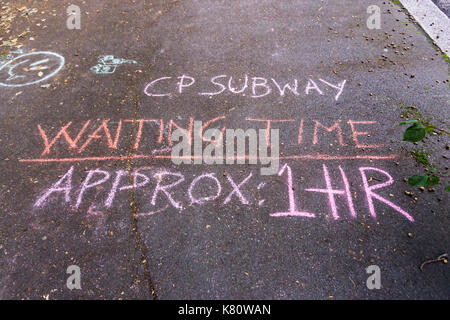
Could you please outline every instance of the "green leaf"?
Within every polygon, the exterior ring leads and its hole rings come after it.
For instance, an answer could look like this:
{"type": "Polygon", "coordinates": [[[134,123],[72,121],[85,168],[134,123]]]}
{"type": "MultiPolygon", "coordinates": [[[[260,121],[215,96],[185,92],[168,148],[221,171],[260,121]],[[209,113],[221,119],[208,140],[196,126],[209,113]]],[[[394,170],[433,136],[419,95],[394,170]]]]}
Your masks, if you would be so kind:
{"type": "Polygon", "coordinates": [[[427,165],[429,164],[429,161],[427,155],[423,152],[415,151],[412,153],[416,160],[417,161],[422,164],[427,165]]]}
{"type": "Polygon", "coordinates": [[[450,186],[446,186],[445,189],[446,191],[450,192],[450,186]]]}
{"type": "Polygon", "coordinates": [[[408,121],[403,121],[399,123],[399,126],[407,124],[414,124],[419,123],[419,120],[406,120],[408,121]]]}
{"type": "Polygon", "coordinates": [[[409,185],[414,187],[417,186],[424,186],[426,182],[428,177],[425,175],[414,175],[408,178],[408,183],[409,185]]]}
{"type": "Polygon", "coordinates": [[[404,141],[413,142],[417,142],[421,140],[425,137],[426,133],[423,125],[419,123],[420,124],[415,124],[407,128],[404,133],[403,138],[404,141]]]}
{"type": "Polygon", "coordinates": [[[428,187],[431,186],[438,184],[440,182],[440,178],[436,176],[432,175],[428,176],[424,186],[428,187]]]}

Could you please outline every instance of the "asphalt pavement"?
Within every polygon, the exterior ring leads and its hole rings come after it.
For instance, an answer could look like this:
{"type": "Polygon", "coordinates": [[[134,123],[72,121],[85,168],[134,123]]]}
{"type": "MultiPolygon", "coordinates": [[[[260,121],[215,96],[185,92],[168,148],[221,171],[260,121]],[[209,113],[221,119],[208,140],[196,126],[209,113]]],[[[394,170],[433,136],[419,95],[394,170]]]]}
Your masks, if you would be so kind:
{"type": "MultiPolygon", "coordinates": [[[[410,112],[449,132],[449,85],[448,60],[401,7],[389,1],[160,0],[32,1],[1,1],[2,19],[0,26],[0,158],[0,299],[449,299],[450,268],[443,260],[422,264],[450,252],[448,176],[440,184],[423,190],[408,185],[405,178],[425,171],[411,152],[426,152],[433,167],[448,171],[449,135],[436,135],[416,144],[402,141],[403,128],[397,124],[410,112]],[[211,129],[254,129],[260,139],[265,133],[258,129],[279,129],[279,154],[270,154],[275,174],[262,175],[263,164],[208,164],[194,154],[187,159],[202,162],[174,164],[172,135],[180,131],[190,147],[199,141],[195,128],[211,129]],[[68,266],[80,267],[80,290],[67,288],[68,266]],[[367,267],[378,266],[381,287],[369,289],[367,267]],[[370,29],[366,21],[376,12],[372,5],[380,7],[379,28],[370,29]],[[81,10],[67,15],[71,3],[81,10]]],[[[200,149],[213,145],[203,140],[200,149]]]]}

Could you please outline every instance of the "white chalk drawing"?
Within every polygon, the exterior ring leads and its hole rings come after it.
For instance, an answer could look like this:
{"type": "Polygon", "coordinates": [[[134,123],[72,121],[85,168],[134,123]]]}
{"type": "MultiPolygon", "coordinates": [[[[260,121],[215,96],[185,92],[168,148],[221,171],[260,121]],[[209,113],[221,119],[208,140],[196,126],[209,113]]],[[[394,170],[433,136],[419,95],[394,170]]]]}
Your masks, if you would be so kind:
{"type": "Polygon", "coordinates": [[[22,54],[22,51],[17,51],[6,56],[6,61],[1,64],[0,62],[0,86],[7,87],[21,87],[36,84],[47,80],[57,74],[63,67],[65,63],[64,57],[54,52],[42,51],[28,53],[22,54]],[[14,53],[19,54],[20,55],[14,58],[14,53]]]}
{"type": "Polygon", "coordinates": [[[119,65],[127,63],[132,64],[137,64],[137,61],[133,60],[124,59],[118,58],[116,58],[112,55],[106,55],[102,56],[99,56],[98,60],[98,64],[94,66],[89,69],[93,72],[97,74],[113,74],[116,70],[119,65]]]}

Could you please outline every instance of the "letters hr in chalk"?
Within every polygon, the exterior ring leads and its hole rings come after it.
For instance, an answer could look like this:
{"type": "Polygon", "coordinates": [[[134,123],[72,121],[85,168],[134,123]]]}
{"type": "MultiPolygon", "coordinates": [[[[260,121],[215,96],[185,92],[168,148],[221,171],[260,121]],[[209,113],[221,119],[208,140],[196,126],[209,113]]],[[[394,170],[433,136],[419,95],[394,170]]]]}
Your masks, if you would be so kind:
{"type": "MultiPolygon", "coordinates": [[[[165,210],[171,206],[180,211],[193,204],[202,205],[209,202],[220,201],[224,205],[237,198],[244,205],[256,204],[260,207],[263,201],[255,199],[253,175],[251,172],[246,178],[237,181],[228,173],[226,177],[226,187],[232,189],[223,200],[221,197],[225,190],[215,173],[203,173],[195,178],[189,183],[185,183],[186,178],[182,173],[146,167],[140,168],[131,173],[124,170],[118,170],[114,173],[99,169],[89,170],[77,191],[73,191],[72,178],[74,169],[73,165],[63,176],[41,195],[34,205],[37,209],[63,197],[64,202],[76,210],[83,204],[83,198],[94,190],[100,195],[102,189],[106,191],[101,194],[103,200],[96,196],[96,201],[102,201],[102,204],[90,204],[90,209],[93,205],[97,208],[111,208],[118,193],[131,189],[135,190],[136,201],[141,203],[142,207],[148,206],[148,201],[152,210],[146,213],[139,213],[138,216],[149,216],[165,210]],[[148,184],[152,185],[150,194],[139,200],[143,190],[148,184]],[[108,182],[111,187],[106,189],[103,185],[108,182]],[[208,190],[208,195],[201,194],[204,190],[208,190]],[[205,183],[211,187],[205,189],[205,183]],[[132,183],[128,182],[132,176],[132,183]],[[144,172],[150,170],[150,174],[144,172]]],[[[276,192],[281,193],[278,201],[287,198],[286,211],[282,212],[270,213],[271,217],[298,217],[315,218],[317,214],[309,211],[299,211],[298,207],[304,207],[308,199],[304,194],[313,192],[323,196],[323,200],[328,200],[328,207],[334,220],[342,218],[338,209],[337,200],[341,204],[346,203],[348,208],[348,215],[353,218],[357,217],[355,206],[352,196],[351,182],[355,185],[360,185],[359,181],[350,181],[342,167],[338,165],[338,170],[341,180],[337,179],[331,180],[329,167],[322,165],[323,177],[320,184],[324,188],[304,188],[300,197],[297,187],[294,192],[294,175],[290,166],[286,162],[278,173],[279,177],[286,176],[286,187],[282,189],[277,188],[276,192]],[[341,184],[340,188],[332,187],[341,184]]],[[[390,174],[381,169],[373,167],[360,167],[359,170],[368,210],[372,217],[377,218],[374,204],[375,200],[394,210],[410,221],[414,221],[413,216],[375,191],[393,185],[394,180],[390,174]],[[370,178],[374,173],[384,177],[384,181],[376,184],[369,184],[370,178]]],[[[257,190],[261,190],[266,184],[256,180],[257,190]]],[[[314,207],[318,207],[315,202],[314,207]]]]}
{"type": "MultiPolygon", "coordinates": [[[[233,94],[247,95],[253,98],[260,98],[272,94],[277,94],[282,97],[289,93],[297,97],[302,93],[308,95],[313,92],[318,95],[322,95],[330,89],[333,89],[334,100],[337,101],[341,95],[345,86],[346,80],[334,84],[320,78],[316,81],[309,79],[302,83],[299,89],[299,82],[296,78],[289,82],[282,82],[273,78],[255,77],[250,77],[247,75],[237,81],[232,76],[222,75],[211,77],[210,83],[214,86],[208,85],[209,91],[201,91],[197,93],[202,96],[213,96],[221,94],[227,91],[233,94]]],[[[193,92],[191,87],[195,85],[196,79],[190,76],[183,75],[178,77],[161,77],[148,83],[144,90],[145,94],[151,97],[171,97],[175,94],[181,94],[186,91],[193,92]],[[176,83],[173,80],[178,79],[176,83]]]]}

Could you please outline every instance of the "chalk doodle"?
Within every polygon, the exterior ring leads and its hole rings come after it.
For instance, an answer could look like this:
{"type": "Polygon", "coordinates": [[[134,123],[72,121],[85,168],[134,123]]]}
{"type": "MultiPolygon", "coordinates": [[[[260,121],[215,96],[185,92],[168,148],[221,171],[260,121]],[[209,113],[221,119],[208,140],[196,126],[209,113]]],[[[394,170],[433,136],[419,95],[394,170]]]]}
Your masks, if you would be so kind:
{"type": "Polygon", "coordinates": [[[36,84],[45,81],[54,76],[62,69],[65,63],[64,57],[54,52],[43,51],[33,52],[22,54],[22,52],[18,51],[19,56],[15,57],[11,52],[7,57],[7,61],[0,65],[0,86],[7,87],[21,87],[36,84]]]}
{"type": "Polygon", "coordinates": [[[116,58],[112,55],[106,55],[102,56],[99,56],[98,60],[98,64],[90,68],[91,71],[97,74],[111,74],[115,73],[116,70],[119,65],[128,63],[129,64],[137,64],[137,61],[133,60],[124,59],[118,58],[116,58]]]}

